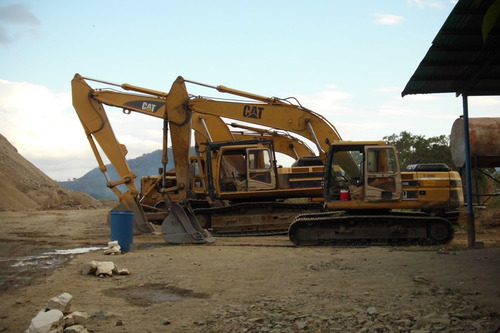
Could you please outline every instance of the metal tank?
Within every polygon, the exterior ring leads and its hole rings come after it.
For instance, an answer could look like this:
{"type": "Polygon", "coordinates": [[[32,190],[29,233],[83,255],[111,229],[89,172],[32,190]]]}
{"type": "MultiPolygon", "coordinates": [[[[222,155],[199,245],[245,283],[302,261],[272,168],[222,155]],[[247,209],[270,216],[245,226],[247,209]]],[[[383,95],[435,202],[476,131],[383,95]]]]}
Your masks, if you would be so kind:
{"type": "MultiPolygon", "coordinates": [[[[495,167],[500,167],[500,118],[469,118],[470,153],[472,166],[480,168],[495,167]]],[[[463,167],[465,164],[465,152],[464,131],[463,118],[457,118],[453,124],[450,137],[450,148],[453,161],[457,167],[463,167]]]]}

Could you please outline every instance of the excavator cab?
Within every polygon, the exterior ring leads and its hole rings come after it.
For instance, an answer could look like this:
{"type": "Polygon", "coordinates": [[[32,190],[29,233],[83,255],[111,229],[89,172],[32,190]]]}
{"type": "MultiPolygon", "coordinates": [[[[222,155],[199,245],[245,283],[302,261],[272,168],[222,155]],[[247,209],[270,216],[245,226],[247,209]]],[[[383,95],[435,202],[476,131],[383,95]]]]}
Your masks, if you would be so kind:
{"type": "Polygon", "coordinates": [[[218,142],[209,143],[206,150],[207,158],[212,163],[207,163],[208,168],[207,170],[208,192],[213,201],[220,198],[224,199],[225,195],[230,195],[242,192],[276,189],[276,174],[274,148],[271,140],[257,140],[249,140],[218,142]]]}
{"type": "Polygon", "coordinates": [[[276,189],[276,175],[274,171],[271,151],[267,148],[249,148],[246,150],[247,162],[247,170],[248,190],[253,191],[267,189],[276,189]]]}
{"type": "Polygon", "coordinates": [[[254,191],[276,188],[276,177],[273,166],[272,159],[272,154],[270,149],[257,146],[248,149],[247,146],[238,146],[222,147],[220,151],[217,165],[220,192],[231,192],[254,191]]]}
{"type": "Polygon", "coordinates": [[[244,147],[232,147],[229,149],[221,149],[218,160],[216,169],[219,173],[218,180],[219,178],[219,187],[222,192],[247,191],[246,150],[244,147]]]}
{"type": "Polygon", "coordinates": [[[401,173],[399,169],[399,164],[395,147],[389,146],[383,147],[365,147],[365,154],[366,160],[364,165],[365,169],[365,200],[369,202],[384,201],[399,201],[402,197],[402,188],[401,173]]]}
{"type": "Polygon", "coordinates": [[[399,201],[402,197],[402,188],[401,175],[395,147],[378,145],[363,144],[333,143],[330,148],[325,168],[324,189],[324,194],[326,202],[337,201],[341,202],[346,201],[368,202],[391,201],[399,201]],[[358,169],[342,170],[336,161],[346,159],[346,157],[352,159],[358,165],[358,169]]]}

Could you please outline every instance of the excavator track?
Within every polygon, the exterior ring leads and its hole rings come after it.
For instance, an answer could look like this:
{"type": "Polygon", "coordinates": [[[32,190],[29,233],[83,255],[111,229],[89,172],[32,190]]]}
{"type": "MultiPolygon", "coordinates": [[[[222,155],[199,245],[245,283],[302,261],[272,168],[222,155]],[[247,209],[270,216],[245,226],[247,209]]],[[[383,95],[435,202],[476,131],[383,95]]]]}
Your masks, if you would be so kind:
{"type": "Polygon", "coordinates": [[[237,203],[227,206],[222,207],[200,208],[192,209],[201,227],[209,230],[211,234],[219,236],[231,237],[252,236],[286,235],[289,227],[297,215],[309,212],[320,212],[324,210],[322,203],[299,203],[277,202],[247,202],[245,203],[237,203]]]}
{"type": "Polygon", "coordinates": [[[289,238],[295,245],[306,245],[310,246],[325,245],[380,245],[384,244],[391,245],[432,245],[447,244],[453,239],[454,231],[451,223],[443,218],[417,213],[410,213],[388,212],[377,214],[357,214],[341,211],[313,214],[304,214],[297,216],[291,225],[288,232],[289,238]]]}

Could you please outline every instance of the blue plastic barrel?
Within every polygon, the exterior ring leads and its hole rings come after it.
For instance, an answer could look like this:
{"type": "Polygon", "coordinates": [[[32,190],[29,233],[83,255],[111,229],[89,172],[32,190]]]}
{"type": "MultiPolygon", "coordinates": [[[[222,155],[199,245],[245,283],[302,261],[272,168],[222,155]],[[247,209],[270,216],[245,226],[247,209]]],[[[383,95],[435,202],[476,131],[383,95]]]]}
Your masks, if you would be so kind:
{"type": "Polygon", "coordinates": [[[110,223],[111,231],[111,241],[117,241],[121,248],[122,252],[126,252],[130,251],[133,243],[133,219],[134,215],[132,211],[126,211],[112,210],[111,213],[110,223]]]}

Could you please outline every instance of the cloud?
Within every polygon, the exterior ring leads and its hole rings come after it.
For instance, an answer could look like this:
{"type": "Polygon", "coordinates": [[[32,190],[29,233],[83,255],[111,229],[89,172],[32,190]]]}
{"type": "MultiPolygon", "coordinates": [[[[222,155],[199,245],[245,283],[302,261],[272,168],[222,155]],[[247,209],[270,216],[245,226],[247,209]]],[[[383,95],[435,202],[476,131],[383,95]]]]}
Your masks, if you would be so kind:
{"type": "Polygon", "coordinates": [[[0,79],[0,116],[2,120],[0,124],[0,131],[20,152],[33,157],[41,156],[48,157],[60,156],[66,154],[72,155],[77,149],[82,147],[84,140],[76,139],[74,134],[78,131],[83,134],[83,130],[74,114],[69,113],[71,106],[71,98],[69,93],[55,93],[43,86],[22,82],[12,82],[0,79]]]}
{"type": "Polygon", "coordinates": [[[41,24],[37,18],[29,9],[26,5],[22,4],[7,5],[9,6],[0,7],[0,19],[4,22],[10,23],[18,25],[28,25],[35,26],[41,24]]]}
{"type": "MultiPolygon", "coordinates": [[[[375,105],[371,105],[371,103],[365,103],[365,99],[353,93],[344,91],[333,85],[327,85],[325,88],[317,92],[306,95],[295,95],[303,106],[320,114],[326,118],[338,131],[342,139],[347,140],[379,140],[387,134],[388,123],[381,119],[381,110],[377,109],[375,105]]],[[[399,89],[395,94],[399,95],[399,89]]],[[[315,146],[312,143],[311,147],[315,146]]]]}
{"type": "Polygon", "coordinates": [[[311,94],[305,95],[295,95],[295,96],[303,106],[316,112],[320,113],[324,115],[333,115],[341,113],[348,109],[347,102],[353,99],[355,95],[351,93],[346,92],[339,90],[333,85],[327,85],[323,90],[311,94]]]}
{"type": "Polygon", "coordinates": [[[13,39],[12,35],[5,26],[6,25],[14,26],[13,27],[15,35],[27,33],[32,33],[32,28],[40,25],[41,24],[37,17],[32,13],[26,5],[22,4],[14,4],[12,5],[4,6],[0,7],[0,21],[2,25],[0,25],[0,43],[6,45],[12,43],[13,39]],[[26,29],[27,26],[30,29],[26,29]]]}
{"type": "MultiPolygon", "coordinates": [[[[56,93],[44,86],[23,82],[12,82],[0,79],[0,132],[16,147],[20,154],[34,164],[53,179],[63,180],[81,176],[85,173],[98,166],[85,135],[84,130],[72,106],[71,92],[56,93]]],[[[110,121],[120,142],[126,145],[129,152],[127,158],[133,158],[161,148],[162,128],[162,122],[156,119],[135,114],[125,116],[118,110],[114,108],[107,112],[110,121]]],[[[103,156],[106,164],[107,159],[103,156]]]]}
{"type": "Polygon", "coordinates": [[[11,42],[11,40],[8,35],[7,31],[1,25],[0,27],[0,43],[5,45],[11,42]]]}
{"type": "Polygon", "coordinates": [[[404,19],[404,17],[402,16],[387,14],[373,14],[376,18],[374,22],[375,24],[382,25],[397,25],[401,23],[404,19]]]}
{"type": "Polygon", "coordinates": [[[409,0],[407,1],[410,6],[414,6],[413,5],[420,7],[418,8],[426,8],[426,7],[430,8],[434,8],[439,9],[444,8],[444,4],[438,1],[417,0],[409,0]]]}
{"type": "Polygon", "coordinates": [[[393,86],[389,87],[385,87],[377,88],[376,91],[380,92],[389,93],[400,92],[404,89],[402,87],[396,86],[393,86]]]}
{"type": "Polygon", "coordinates": [[[472,97],[469,97],[470,104],[474,106],[491,107],[496,107],[498,110],[500,106],[500,97],[496,96],[477,96],[472,97]]]}

